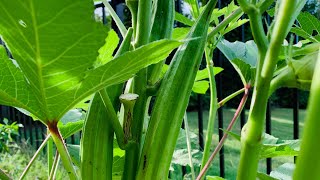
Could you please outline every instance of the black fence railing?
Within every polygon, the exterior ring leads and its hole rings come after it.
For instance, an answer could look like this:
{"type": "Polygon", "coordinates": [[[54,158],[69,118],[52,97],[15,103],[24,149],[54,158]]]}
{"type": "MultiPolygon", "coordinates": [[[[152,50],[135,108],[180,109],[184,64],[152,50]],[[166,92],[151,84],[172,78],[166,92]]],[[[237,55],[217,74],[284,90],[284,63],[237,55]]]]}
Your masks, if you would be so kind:
{"type": "MultiPolygon", "coordinates": [[[[23,124],[24,127],[19,129],[19,133],[20,135],[17,139],[18,142],[25,140],[33,147],[38,148],[44,139],[47,132],[46,128],[41,122],[37,121],[33,121],[32,118],[25,115],[16,109],[12,107],[0,106],[0,119],[6,118],[10,120],[9,121],[18,123],[23,124]]],[[[199,145],[201,151],[204,147],[204,111],[203,103],[204,95],[197,95],[197,109],[198,121],[199,145]]],[[[291,99],[293,107],[293,129],[292,131],[294,140],[299,138],[299,93],[297,89],[294,89],[292,95],[291,99]]],[[[223,112],[223,108],[219,108],[217,115],[218,121],[218,127],[217,127],[219,139],[221,139],[223,135],[223,131],[220,129],[223,129],[225,121],[223,112]]],[[[225,150],[223,147],[220,152],[219,160],[219,164],[220,176],[225,177],[225,173],[228,169],[225,169],[225,150]]],[[[107,25],[107,15],[103,3],[99,3],[95,5],[96,10],[101,17],[103,23],[107,25]]],[[[266,115],[266,133],[272,134],[271,128],[272,124],[271,118],[272,110],[269,102],[266,115]]],[[[120,16],[123,17],[124,9],[118,6],[124,6],[123,1],[119,1],[113,0],[111,4],[120,16]]],[[[224,88],[223,83],[223,79],[219,74],[216,78],[217,83],[218,99],[222,99],[222,93],[224,88]]],[[[67,143],[79,144],[81,133],[74,135],[67,139],[67,143]]],[[[224,67],[224,61],[221,53],[217,52],[215,60],[215,63],[217,66],[224,67]]],[[[245,31],[247,27],[243,26],[237,30],[240,32],[240,40],[244,42],[247,39],[245,35],[245,31]]],[[[270,173],[272,169],[272,161],[270,158],[266,160],[266,172],[270,173]]],[[[246,115],[244,110],[240,117],[240,127],[243,127],[246,121],[246,115]]],[[[178,12],[182,12],[181,3],[182,0],[176,0],[176,9],[178,12]]],[[[219,0],[218,6],[221,8],[221,0],[219,0]]],[[[4,44],[3,43],[0,38],[0,44],[4,44]]],[[[183,168],[184,173],[187,168],[183,168]]]]}

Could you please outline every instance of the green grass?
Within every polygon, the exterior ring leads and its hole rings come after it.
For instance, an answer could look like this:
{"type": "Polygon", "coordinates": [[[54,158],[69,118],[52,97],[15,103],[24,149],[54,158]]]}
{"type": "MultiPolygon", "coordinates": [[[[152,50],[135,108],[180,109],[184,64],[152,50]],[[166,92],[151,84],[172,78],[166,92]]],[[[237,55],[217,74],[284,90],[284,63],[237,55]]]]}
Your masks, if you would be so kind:
{"type": "MultiPolygon", "coordinates": [[[[293,113],[292,109],[276,108],[278,109],[272,109],[271,118],[272,122],[271,129],[272,135],[281,139],[293,139],[293,113]]],[[[225,159],[225,178],[232,180],[236,178],[237,167],[239,162],[240,148],[240,142],[229,136],[224,147],[224,151],[223,155],[225,159]]],[[[189,112],[188,114],[189,124],[191,131],[198,134],[198,123],[197,125],[198,116],[197,112],[189,112]]],[[[224,125],[224,129],[226,129],[234,114],[235,110],[233,109],[224,109],[223,112],[224,125]]],[[[276,168],[278,166],[286,162],[293,162],[293,157],[279,157],[272,159],[272,168],[276,168]]],[[[217,156],[214,161],[207,175],[219,175],[219,156],[217,156]]],[[[305,110],[299,110],[299,125],[300,135],[302,134],[302,130],[304,119],[305,114],[305,110]]],[[[216,146],[218,142],[218,137],[217,133],[218,129],[218,121],[215,122],[216,131],[213,137],[212,147],[212,151],[216,146]]],[[[266,172],[266,160],[261,160],[259,167],[259,172],[266,172]]],[[[240,123],[239,118],[237,122],[234,126],[232,132],[240,134],[240,123]]],[[[208,120],[208,113],[206,110],[203,115],[204,119],[204,133],[206,133],[206,128],[208,120]]],[[[246,118],[248,115],[248,111],[246,111],[246,118]]]]}
{"type": "MultiPolygon", "coordinates": [[[[34,148],[30,147],[31,146],[24,143],[20,143],[18,147],[16,144],[13,148],[12,147],[10,153],[0,153],[0,168],[8,175],[13,179],[19,179],[20,176],[29,162],[33,155],[35,151],[34,148]]],[[[48,179],[48,173],[47,166],[46,157],[43,152],[35,161],[33,165],[32,165],[24,179],[28,179],[27,180],[31,179],[44,180],[48,179]]],[[[63,168],[61,162],[60,162],[57,173],[56,179],[64,179],[68,177],[67,173],[63,168]]]]}

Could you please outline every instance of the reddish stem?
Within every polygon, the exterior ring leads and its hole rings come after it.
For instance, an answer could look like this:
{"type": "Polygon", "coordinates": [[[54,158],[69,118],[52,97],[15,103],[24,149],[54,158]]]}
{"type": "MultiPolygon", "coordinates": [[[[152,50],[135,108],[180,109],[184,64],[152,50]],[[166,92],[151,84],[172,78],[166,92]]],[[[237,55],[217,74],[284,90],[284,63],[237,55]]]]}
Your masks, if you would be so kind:
{"type": "MultiPolygon", "coordinates": [[[[225,132],[219,143],[212,154],[207,162],[201,171],[196,180],[200,180],[205,174],[206,172],[209,168],[214,158],[221,149],[225,141],[228,136],[227,132],[226,134],[225,132]]],[[[235,113],[233,118],[228,126],[226,132],[231,131],[232,128],[240,114],[244,106],[249,94],[250,84],[248,84],[244,87],[245,89],[245,91],[243,96],[235,113]]]]}

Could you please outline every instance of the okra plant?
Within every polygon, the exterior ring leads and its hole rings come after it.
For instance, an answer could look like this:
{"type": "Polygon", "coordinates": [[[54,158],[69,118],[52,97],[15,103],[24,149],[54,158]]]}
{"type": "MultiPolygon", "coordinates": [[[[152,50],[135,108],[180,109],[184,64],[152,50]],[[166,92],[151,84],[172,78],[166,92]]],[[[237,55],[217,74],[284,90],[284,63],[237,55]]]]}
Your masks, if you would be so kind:
{"type": "MultiPolygon", "coordinates": [[[[20,179],[25,177],[34,160],[47,145],[48,169],[48,179],[54,179],[60,159],[70,179],[167,179],[172,158],[179,133],[184,119],[191,92],[204,93],[210,88],[210,104],[209,119],[204,149],[199,174],[194,169],[189,145],[190,164],[193,179],[202,179],[206,177],[207,170],[229,134],[241,140],[240,162],[238,166],[237,179],[242,180],[273,178],[257,171],[259,159],[287,155],[298,155],[298,162],[293,179],[316,179],[320,177],[320,157],[317,144],[318,130],[317,111],[320,101],[319,97],[320,85],[319,35],[314,36],[313,31],[320,32],[320,22],[310,14],[300,13],[307,0],[239,0],[222,9],[216,8],[217,0],[202,1],[188,0],[192,17],[188,18],[175,11],[175,0],[125,0],[132,17],[132,26],[127,29],[107,1],[102,1],[117,25],[123,39],[118,48],[119,38],[115,32],[93,19],[93,0],[78,1],[62,0],[37,1],[33,0],[0,1],[0,35],[5,44],[0,46],[0,104],[14,107],[46,125],[48,130],[47,137],[28,164],[20,179]],[[263,132],[267,104],[267,100],[274,91],[281,87],[298,88],[311,91],[305,129],[300,151],[292,148],[291,143],[264,144],[263,139],[267,137],[263,132]],[[244,87],[218,102],[216,90],[215,75],[222,70],[213,63],[215,49],[220,50],[230,62],[238,73],[244,87]],[[225,134],[213,152],[210,151],[215,120],[217,109],[242,92],[244,94],[237,110],[225,134]],[[246,42],[230,42],[224,39],[225,35],[245,23],[250,23],[253,40],[246,42]],[[230,132],[242,109],[252,91],[251,105],[247,123],[242,130],[241,137],[230,132]],[[81,145],[65,144],[64,139],[82,130],[81,145]],[[274,17],[272,23],[266,25],[263,16],[267,12],[274,17]],[[304,39],[297,44],[293,44],[292,36],[287,34],[294,34],[304,39]],[[176,49],[169,65],[165,64],[167,56],[176,49]],[[206,66],[206,70],[198,70],[204,56],[206,66]],[[174,28],[174,20],[184,24],[183,28],[174,28]],[[287,152],[279,153],[275,147],[289,148],[287,152]],[[311,27],[306,21],[317,23],[311,27]],[[151,106],[151,97],[156,100],[151,106]],[[304,168],[312,163],[312,168],[304,168]]],[[[0,179],[10,179],[4,170],[0,170],[0,179]]]]}

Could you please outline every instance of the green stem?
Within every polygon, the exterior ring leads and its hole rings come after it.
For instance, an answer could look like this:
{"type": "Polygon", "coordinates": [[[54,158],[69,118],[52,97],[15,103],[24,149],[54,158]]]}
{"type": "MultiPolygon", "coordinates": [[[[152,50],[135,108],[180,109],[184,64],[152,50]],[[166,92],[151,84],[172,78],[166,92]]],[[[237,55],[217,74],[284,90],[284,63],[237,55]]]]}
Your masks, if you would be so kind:
{"type": "Polygon", "coordinates": [[[192,159],[192,154],[191,143],[189,133],[189,128],[187,114],[185,111],[184,118],[185,129],[186,135],[186,139],[188,152],[189,160],[189,165],[191,169],[192,179],[193,180],[195,179],[195,173],[193,164],[192,159]]]}
{"type": "MultiPolygon", "coordinates": [[[[48,177],[50,177],[50,170],[52,169],[53,159],[54,155],[53,157],[53,140],[50,138],[47,143],[47,153],[48,169],[48,177]]],[[[50,134],[49,130],[47,134],[49,135],[50,134]]]]}
{"type": "Polygon", "coordinates": [[[118,144],[121,149],[125,149],[124,137],[124,133],[121,125],[119,121],[116,113],[113,106],[111,101],[105,89],[104,89],[99,92],[106,109],[107,113],[108,114],[110,119],[108,120],[110,121],[114,131],[116,135],[118,144]]]}
{"type": "Polygon", "coordinates": [[[210,104],[209,117],[207,130],[206,139],[203,155],[201,166],[201,168],[203,168],[207,162],[209,158],[210,154],[210,148],[212,141],[212,137],[214,129],[214,124],[218,107],[217,98],[216,84],[215,79],[213,67],[212,56],[213,49],[206,48],[205,51],[207,67],[209,76],[210,90],[210,104]]]}
{"type": "MultiPolygon", "coordinates": [[[[140,155],[140,151],[142,132],[148,103],[147,102],[148,97],[147,96],[147,70],[146,68],[139,71],[136,75],[133,80],[133,93],[138,94],[140,98],[136,102],[133,113],[134,115],[131,130],[132,138],[136,143],[132,145],[129,149],[126,150],[125,163],[124,172],[122,178],[123,180],[130,179],[135,179],[137,171],[140,155]]],[[[151,28],[150,23],[151,25],[152,9],[152,0],[139,0],[137,16],[136,32],[135,37],[134,48],[137,48],[148,43],[150,38],[151,28]]]]}
{"type": "MultiPolygon", "coordinates": [[[[294,12],[297,1],[293,2],[290,0],[282,0],[279,11],[272,34],[270,45],[266,53],[265,58],[260,58],[259,66],[258,66],[256,82],[253,94],[251,106],[247,124],[246,124],[242,130],[241,139],[241,153],[239,166],[238,170],[237,179],[242,180],[250,180],[256,179],[256,176],[259,158],[262,136],[264,125],[266,109],[269,92],[270,84],[279,54],[283,40],[287,34],[287,29],[292,26],[293,22],[291,19],[294,12]]],[[[266,37],[256,36],[253,34],[259,50],[260,57],[264,55],[264,50],[266,43],[266,37]]],[[[256,23],[261,22],[261,16],[253,16],[249,13],[250,22],[254,22],[256,23]]],[[[253,30],[260,27],[253,24],[251,24],[253,30]]]]}
{"type": "Polygon", "coordinates": [[[77,176],[75,169],[74,169],[72,161],[70,156],[66,147],[63,139],[61,135],[57,126],[57,122],[53,121],[51,123],[47,124],[49,130],[52,138],[54,142],[61,157],[62,162],[69,176],[70,180],[74,180],[78,179],[77,176]]]}
{"type": "Polygon", "coordinates": [[[19,179],[21,179],[19,180],[23,179],[29,170],[33,163],[39,155],[41,152],[41,151],[45,146],[47,142],[50,138],[51,137],[50,134],[48,135],[47,136],[38,149],[35,153],[33,157],[32,157],[30,161],[24,170],[19,179]]]}
{"type": "Polygon", "coordinates": [[[56,151],[55,157],[53,162],[51,170],[49,172],[49,180],[53,180],[55,176],[54,176],[58,166],[58,161],[59,163],[60,157],[58,151],[56,151]]]}
{"type": "Polygon", "coordinates": [[[108,2],[107,0],[102,0],[103,3],[109,12],[116,24],[118,28],[119,29],[122,36],[123,37],[125,37],[126,33],[127,35],[127,30],[126,28],[116,13],[108,2]]]}
{"type": "Polygon", "coordinates": [[[313,76],[308,105],[305,121],[304,131],[302,140],[301,147],[293,177],[296,180],[312,179],[316,179],[320,177],[320,154],[319,152],[320,146],[319,142],[318,144],[320,133],[319,129],[320,125],[319,116],[320,92],[320,54],[319,54],[315,69],[314,75],[313,76]]]}
{"type": "Polygon", "coordinates": [[[211,41],[217,33],[223,29],[232,21],[237,17],[243,13],[242,9],[240,8],[237,9],[231,14],[227,17],[220,23],[208,34],[208,39],[206,40],[211,41]]]}
{"type": "Polygon", "coordinates": [[[137,16],[136,32],[135,36],[135,40],[134,47],[137,48],[148,43],[151,31],[151,25],[150,27],[151,22],[152,12],[152,1],[150,0],[139,0],[137,16]]]}
{"type": "Polygon", "coordinates": [[[3,180],[11,180],[11,179],[1,168],[0,170],[0,179],[3,180]]]}
{"type": "Polygon", "coordinates": [[[222,106],[228,102],[230,100],[237,96],[245,91],[245,88],[243,88],[233,93],[222,100],[218,103],[218,108],[222,107],[222,106]]]}

